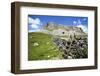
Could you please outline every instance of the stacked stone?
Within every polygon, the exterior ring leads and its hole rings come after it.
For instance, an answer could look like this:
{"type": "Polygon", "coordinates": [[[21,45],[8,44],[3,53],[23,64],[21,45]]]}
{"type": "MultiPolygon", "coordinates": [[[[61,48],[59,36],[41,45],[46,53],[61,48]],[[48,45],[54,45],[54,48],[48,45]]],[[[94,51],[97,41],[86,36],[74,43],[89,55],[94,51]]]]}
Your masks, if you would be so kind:
{"type": "Polygon", "coordinates": [[[60,38],[54,38],[53,42],[54,40],[54,42],[57,46],[61,52],[63,58],[66,59],[76,59],[83,58],[87,58],[88,54],[88,50],[87,37],[81,37],[77,38],[79,37],[74,37],[73,39],[71,36],[69,40],[65,40],[60,38]]]}

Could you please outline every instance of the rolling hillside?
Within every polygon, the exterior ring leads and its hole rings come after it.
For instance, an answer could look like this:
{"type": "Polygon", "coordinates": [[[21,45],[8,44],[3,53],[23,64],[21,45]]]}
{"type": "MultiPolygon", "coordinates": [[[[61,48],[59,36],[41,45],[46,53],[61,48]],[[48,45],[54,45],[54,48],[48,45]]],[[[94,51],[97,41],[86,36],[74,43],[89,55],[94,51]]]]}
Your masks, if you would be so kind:
{"type": "Polygon", "coordinates": [[[72,59],[87,58],[88,56],[88,37],[87,33],[84,32],[81,28],[72,26],[65,26],[61,25],[57,24],[59,25],[52,23],[47,23],[41,30],[34,32],[29,32],[28,35],[28,60],[51,60],[55,59],[53,60],[60,59],[72,59]]]}
{"type": "Polygon", "coordinates": [[[58,51],[57,47],[55,45],[52,41],[52,36],[51,36],[47,34],[39,33],[34,33],[36,32],[32,33],[29,33],[28,36],[28,42],[29,40],[28,45],[28,60],[41,60],[56,59],[61,59],[62,57],[60,53],[60,51],[58,51]]]}

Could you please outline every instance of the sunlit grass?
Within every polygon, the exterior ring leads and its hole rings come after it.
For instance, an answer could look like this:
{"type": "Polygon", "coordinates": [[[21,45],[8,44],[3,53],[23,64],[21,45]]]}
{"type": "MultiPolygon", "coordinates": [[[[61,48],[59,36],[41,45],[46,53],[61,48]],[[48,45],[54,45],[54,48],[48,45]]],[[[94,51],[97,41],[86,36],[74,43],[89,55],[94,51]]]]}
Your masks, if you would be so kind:
{"type": "Polygon", "coordinates": [[[28,33],[28,60],[48,60],[52,59],[50,60],[55,59],[61,59],[62,57],[59,50],[58,49],[55,45],[52,40],[52,36],[47,34],[39,33],[33,32],[35,33],[28,33]]]}

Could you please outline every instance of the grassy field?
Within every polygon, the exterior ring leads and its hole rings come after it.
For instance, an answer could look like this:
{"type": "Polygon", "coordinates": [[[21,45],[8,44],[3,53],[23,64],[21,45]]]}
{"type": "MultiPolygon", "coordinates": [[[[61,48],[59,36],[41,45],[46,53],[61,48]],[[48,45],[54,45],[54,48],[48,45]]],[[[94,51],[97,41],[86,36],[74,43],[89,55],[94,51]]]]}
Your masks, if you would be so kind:
{"type": "Polygon", "coordinates": [[[61,59],[62,57],[60,52],[53,42],[52,40],[52,36],[51,36],[47,34],[39,33],[33,32],[35,33],[28,33],[28,59],[29,61],[34,60],[51,60],[55,59],[53,60],[57,59],[61,59]]]}

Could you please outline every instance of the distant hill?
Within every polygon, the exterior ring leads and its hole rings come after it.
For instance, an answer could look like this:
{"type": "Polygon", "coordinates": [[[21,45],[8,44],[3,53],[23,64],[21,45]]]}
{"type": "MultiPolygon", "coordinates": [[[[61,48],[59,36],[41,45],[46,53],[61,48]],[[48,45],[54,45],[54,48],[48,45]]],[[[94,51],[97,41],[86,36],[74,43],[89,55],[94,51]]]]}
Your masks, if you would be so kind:
{"type": "Polygon", "coordinates": [[[87,35],[82,29],[82,28],[74,26],[69,26],[53,23],[55,22],[49,22],[45,25],[44,26],[40,31],[41,32],[48,34],[62,36],[69,36],[72,35],[70,36],[77,35],[87,35]]]}

